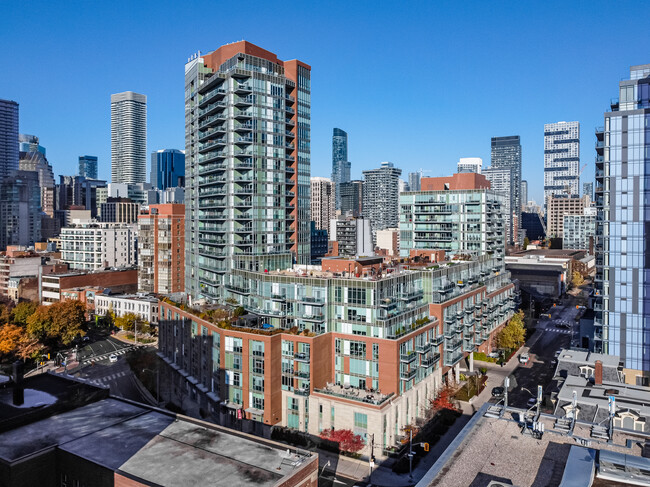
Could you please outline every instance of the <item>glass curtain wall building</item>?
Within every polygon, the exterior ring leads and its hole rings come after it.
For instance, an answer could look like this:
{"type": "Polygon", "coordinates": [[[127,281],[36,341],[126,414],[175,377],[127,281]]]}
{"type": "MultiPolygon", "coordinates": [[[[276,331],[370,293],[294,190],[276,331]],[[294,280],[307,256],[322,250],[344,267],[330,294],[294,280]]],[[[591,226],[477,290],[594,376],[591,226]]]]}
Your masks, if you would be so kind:
{"type": "Polygon", "coordinates": [[[650,64],[630,67],[630,79],[619,82],[620,98],[611,101],[611,111],[604,113],[604,126],[597,129],[596,181],[595,194],[598,211],[597,221],[596,256],[597,273],[595,278],[597,299],[594,305],[596,311],[594,345],[597,351],[619,356],[624,365],[626,383],[648,385],[650,378],[650,252],[648,247],[650,229],[650,64]]]}
{"type": "Polygon", "coordinates": [[[350,176],[351,164],[348,160],[348,136],[346,132],[338,128],[334,128],[332,140],[332,180],[335,184],[336,188],[336,210],[341,208],[340,184],[350,182],[350,176]]]}
{"type": "Polygon", "coordinates": [[[509,223],[509,234],[511,238],[511,243],[516,242],[519,235],[520,224],[522,165],[522,150],[519,135],[514,136],[494,137],[491,140],[491,166],[494,168],[512,168],[511,188],[510,199],[510,207],[512,210],[512,217],[509,223]]]}
{"type": "Polygon", "coordinates": [[[175,187],[183,187],[185,180],[185,155],[183,151],[173,149],[157,150],[151,153],[151,183],[153,187],[162,190],[175,187]]]}
{"type": "Polygon", "coordinates": [[[579,195],[580,191],[579,184],[580,162],[580,129],[579,122],[558,122],[544,125],[544,188],[545,204],[547,204],[551,195],[579,195]]]}
{"type": "Polygon", "coordinates": [[[245,41],[223,46],[207,55],[194,55],[185,66],[186,157],[185,167],[186,187],[186,291],[193,296],[216,300],[221,296],[223,276],[232,268],[232,258],[234,254],[247,255],[254,260],[261,256],[285,255],[291,252],[294,261],[300,264],[310,264],[310,66],[298,60],[282,61],[273,53],[245,41]]]}
{"type": "Polygon", "coordinates": [[[0,182],[10,174],[12,170],[17,170],[19,165],[19,104],[13,101],[0,99],[0,182]]]}
{"type": "Polygon", "coordinates": [[[79,175],[89,179],[98,179],[98,158],[95,156],[83,155],[85,156],[79,156],[79,175]]]}

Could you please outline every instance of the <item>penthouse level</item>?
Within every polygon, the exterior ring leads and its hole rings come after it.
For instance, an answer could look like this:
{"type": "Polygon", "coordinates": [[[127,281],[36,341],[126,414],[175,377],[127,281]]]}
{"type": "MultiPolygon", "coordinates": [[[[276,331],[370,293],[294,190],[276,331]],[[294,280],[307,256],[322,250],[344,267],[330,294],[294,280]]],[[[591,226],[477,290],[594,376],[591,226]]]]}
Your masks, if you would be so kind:
{"type": "MultiPolygon", "coordinates": [[[[190,309],[172,302],[160,302],[160,354],[185,377],[192,388],[205,396],[204,407],[221,424],[235,423],[239,417],[267,425],[282,425],[316,434],[327,428],[348,428],[364,435],[372,433],[388,447],[400,441],[403,427],[416,421],[440,388],[445,375],[458,379],[460,359],[474,349],[490,350],[493,334],[511,316],[514,305],[514,288],[498,259],[485,256],[464,263],[445,262],[429,268],[412,264],[414,269],[385,265],[380,258],[348,259],[325,259],[322,267],[297,267],[290,270],[260,272],[238,267],[229,273],[224,292],[229,305],[242,307],[249,313],[234,323],[223,323],[222,311],[190,309]]],[[[252,431],[264,427],[249,424],[252,431]]]]}

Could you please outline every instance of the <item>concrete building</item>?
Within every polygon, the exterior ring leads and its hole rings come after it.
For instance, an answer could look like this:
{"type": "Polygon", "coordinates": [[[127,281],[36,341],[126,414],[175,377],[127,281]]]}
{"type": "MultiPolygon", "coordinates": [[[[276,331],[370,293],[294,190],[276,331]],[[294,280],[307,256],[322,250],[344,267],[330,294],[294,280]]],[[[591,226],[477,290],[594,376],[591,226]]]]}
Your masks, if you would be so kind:
{"type": "Polygon", "coordinates": [[[576,195],[551,194],[547,201],[547,233],[550,237],[557,238],[563,238],[564,220],[564,215],[583,215],[585,209],[588,205],[587,198],[576,195]]]}
{"type": "Polygon", "coordinates": [[[513,181],[513,167],[501,167],[503,168],[488,167],[483,170],[482,173],[490,183],[491,189],[502,196],[503,196],[504,202],[502,210],[504,219],[504,225],[506,232],[506,242],[511,245],[516,241],[517,236],[514,232],[517,227],[515,220],[520,213],[514,210],[511,206],[513,202],[511,197],[513,181]]]}
{"type": "MultiPolygon", "coordinates": [[[[366,437],[374,434],[375,443],[387,447],[401,443],[404,425],[414,424],[447,378],[458,380],[459,362],[473,350],[491,351],[493,336],[512,314],[514,288],[501,264],[493,257],[483,256],[475,260],[433,269],[386,266],[381,257],[355,259],[325,258],[321,267],[298,266],[285,270],[254,271],[244,260],[229,273],[225,296],[243,306],[249,313],[225,328],[196,311],[167,299],[160,302],[160,353],[195,389],[205,410],[216,411],[212,418],[224,425],[235,424],[240,416],[247,424],[280,425],[317,435],[321,430],[348,428],[366,437]]],[[[374,455],[385,456],[385,450],[375,449],[374,455]]],[[[367,446],[361,453],[366,456],[370,453],[367,446]]],[[[277,269],[288,268],[280,262],[277,269]]]]}
{"type": "Polygon", "coordinates": [[[4,178],[9,176],[11,172],[17,170],[19,166],[19,105],[14,101],[0,99],[0,184],[4,178]]]}
{"type": "Polygon", "coordinates": [[[104,316],[110,311],[114,313],[116,317],[121,317],[128,313],[136,314],[142,320],[157,326],[159,315],[159,301],[157,297],[143,293],[135,294],[122,294],[118,295],[102,294],[96,294],[94,300],[94,311],[97,316],[104,316]]]}
{"type": "Polygon", "coordinates": [[[336,197],[335,190],[336,186],[329,178],[317,177],[311,177],[311,219],[316,225],[316,229],[321,230],[327,230],[329,226],[329,222],[335,217],[336,197]]]}
{"type": "Polygon", "coordinates": [[[79,175],[88,179],[98,179],[98,160],[97,156],[83,155],[85,156],[79,156],[78,163],[79,164],[78,169],[79,175]]]}
{"type": "Polygon", "coordinates": [[[412,172],[408,174],[408,182],[409,190],[412,191],[419,191],[420,189],[420,181],[422,176],[422,172],[412,172]]]}
{"type": "Polygon", "coordinates": [[[133,184],[146,182],[147,116],[147,96],[128,91],[111,95],[111,182],[133,184]]]}
{"type": "Polygon", "coordinates": [[[101,202],[101,190],[106,187],[106,181],[100,180],[90,179],[80,176],[68,176],[60,175],[59,183],[56,187],[56,210],[63,211],[75,207],[74,209],[83,209],[90,210],[93,218],[97,217],[101,202]]]}
{"type": "Polygon", "coordinates": [[[391,228],[377,231],[376,238],[376,248],[386,251],[386,255],[396,257],[400,255],[400,233],[399,228],[391,228]]]}
{"type": "Polygon", "coordinates": [[[185,288],[185,206],[180,204],[163,204],[149,206],[148,210],[142,212],[138,219],[138,230],[139,290],[143,292],[165,294],[183,292],[185,288]]]}
{"type": "Polygon", "coordinates": [[[527,207],[528,197],[528,183],[526,180],[522,180],[521,191],[521,200],[522,206],[520,211],[525,211],[526,205],[527,207]]]}
{"type": "Polygon", "coordinates": [[[295,448],[210,423],[111,395],[109,389],[68,375],[42,374],[22,379],[22,387],[11,381],[5,388],[9,400],[2,405],[3,428],[0,434],[0,477],[6,487],[43,485],[141,487],[157,485],[194,486],[209,484],[216,487],[317,487],[319,474],[318,454],[295,448]],[[14,403],[10,398],[22,395],[17,390],[24,391],[22,404],[14,403]],[[36,402],[31,397],[38,397],[38,407],[33,406],[36,402]]]}
{"type": "Polygon", "coordinates": [[[331,179],[335,186],[336,202],[335,210],[341,209],[341,194],[340,186],[341,184],[350,182],[350,176],[351,164],[348,160],[348,133],[338,128],[334,128],[332,139],[332,175],[331,179]]]}
{"type": "Polygon", "coordinates": [[[596,232],[596,207],[586,207],[582,215],[564,215],[563,230],[563,249],[586,249],[593,253],[593,244],[596,232]]]}
{"type": "Polygon", "coordinates": [[[400,195],[400,256],[405,257],[409,256],[411,250],[443,250],[452,255],[470,255],[477,256],[489,253],[502,258],[505,252],[505,242],[502,206],[505,204],[504,197],[490,189],[490,183],[484,175],[475,173],[457,173],[450,177],[421,178],[421,192],[408,192],[400,195]]]}
{"type": "Polygon", "coordinates": [[[153,187],[160,190],[165,190],[169,188],[185,186],[185,155],[184,151],[173,149],[157,150],[151,153],[151,174],[150,181],[153,187]]]}
{"type": "Polygon", "coordinates": [[[309,188],[310,166],[310,66],[298,60],[282,61],[273,53],[245,41],[222,46],[209,54],[193,56],[185,66],[186,102],[186,193],[185,202],[189,219],[186,223],[186,291],[193,296],[216,301],[222,293],[223,275],[231,269],[234,255],[264,256],[292,252],[297,263],[309,264],[311,260],[309,188]]]}
{"type": "Polygon", "coordinates": [[[650,309],[647,304],[650,297],[649,255],[647,242],[650,238],[650,212],[648,208],[650,189],[644,182],[650,177],[647,165],[647,159],[650,148],[650,64],[630,67],[630,78],[619,82],[619,98],[611,102],[611,111],[604,113],[604,128],[597,130],[596,183],[595,193],[598,212],[597,220],[595,293],[599,297],[594,304],[596,351],[618,356],[624,362],[626,383],[647,385],[650,380],[650,342],[647,338],[650,331],[650,309]]]}
{"type": "Polygon", "coordinates": [[[364,218],[370,220],[371,228],[374,235],[377,230],[397,227],[399,218],[399,178],[401,174],[401,169],[395,168],[391,162],[382,162],[379,169],[367,170],[363,171],[364,180],[363,195],[363,204],[362,213],[364,218]]]}
{"type": "MultiPolygon", "coordinates": [[[[5,296],[10,296],[9,289],[11,280],[27,277],[38,277],[42,261],[41,256],[36,254],[33,250],[27,250],[23,247],[15,246],[9,246],[5,252],[0,252],[0,295],[5,296]]],[[[20,285],[17,282],[15,286],[20,285]]]]}
{"type": "Polygon", "coordinates": [[[48,162],[46,158],[46,151],[44,147],[40,146],[38,137],[31,135],[20,134],[19,139],[20,143],[19,160],[19,168],[23,171],[32,171],[38,173],[41,197],[40,200],[41,210],[50,217],[54,217],[55,205],[55,181],[52,167],[48,162]]]}
{"type": "Polygon", "coordinates": [[[482,158],[474,157],[468,158],[460,158],[457,164],[457,173],[466,173],[468,172],[481,174],[482,170],[482,165],[483,163],[482,158]]]}
{"type": "Polygon", "coordinates": [[[129,224],[137,222],[140,209],[140,205],[127,198],[116,198],[108,197],[106,202],[101,204],[100,209],[100,221],[103,222],[122,223],[129,224]]]}
{"type": "Polygon", "coordinates": [[[41,239],[41,193],[38,172],[17,170],[8,175],[0,184],[0,249],[4,249],[11,245],[32,246],[41,239]]]}
{"type": "Polygon", "coordinates": [[[512,168],[511,182],[512,188],[510,195],[510,207],[513,216],[511,220],[511,229],[510,234],[516,243],[520,243],[520,222],[520,215],[522,203],[521,194],[522,168],[522,149],[519,135],[514,136],[496,137],[491,138],[491,167],[499,169],[502,168],[512,168]]]}
{"type": "Polygon", "coordinates": [[[328,236],[330,242],[336,242],[336,256],[370,256],[374,255],[374,247],[371,228],[371,222],[367,219],[363,218],[345,217],[341,217],[330,221],[329,235],[328,236]]]}
{"type": "Polygon", "coordinates": [[[91,222],[78,222],[75,226],[62,228],[60,235],[60,242],[61,260],[69,264],[71,269],[86,270],[97,270],[109,267],[120,268],[129,267],[137,265],[137,226],[133,224],[91,222]]]}
{"type": "Polygon", "coordinates": [[[579,196],[580,192],[579,182],[580,174],[580,127],[579,122],[559,122],[544,125],[544,192],[545,202],[547,206],[552,195],[574,195],[579,196]]]}
{"type": "Polygon", "coordinates": [[[587,196],[590,205],[593,200],[594,202],[594,183],[592,182],[584,182],[583,185],[583,196],[587,196]]]}
{"type": "Polygon", "coordinates": [[[70,290],[85,287],[108,289],[115,293],[133,293],[137,292],[138,279],[138,270],[134,268],[128,269],[89,271],[75,271],[54,269],[50,272],[44,271],[39,278],[39,297],[42,304],[47,305],[60,301],[66,297],[61,294],[66,290],[70,290]]]}
{"type": "Polygon", "coordinates": [[[362,216],[363,211],[364,189],[364,183],[360,180],[355,180],[339,184],[341,201],[340,210],[342,216],[349,216],[358,217],[362,216]]]}

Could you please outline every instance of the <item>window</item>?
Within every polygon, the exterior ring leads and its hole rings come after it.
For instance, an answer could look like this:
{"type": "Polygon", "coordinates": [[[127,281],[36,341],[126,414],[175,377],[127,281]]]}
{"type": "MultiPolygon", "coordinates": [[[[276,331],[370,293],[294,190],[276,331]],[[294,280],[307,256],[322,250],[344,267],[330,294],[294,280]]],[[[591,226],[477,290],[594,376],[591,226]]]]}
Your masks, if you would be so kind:
{"type": "Polygon", "coordinates": [[[350,341],[350,356],[352,357],[356,357],[365,358],[366,356],[366,345],[364,342],[350,341]]]}
{"type": "Polygon", "coordinates": [[[367,435],[367,414],[360,413],[355,411],[354,416],[354,433],[360,435],[365,438],[367,435]]]}

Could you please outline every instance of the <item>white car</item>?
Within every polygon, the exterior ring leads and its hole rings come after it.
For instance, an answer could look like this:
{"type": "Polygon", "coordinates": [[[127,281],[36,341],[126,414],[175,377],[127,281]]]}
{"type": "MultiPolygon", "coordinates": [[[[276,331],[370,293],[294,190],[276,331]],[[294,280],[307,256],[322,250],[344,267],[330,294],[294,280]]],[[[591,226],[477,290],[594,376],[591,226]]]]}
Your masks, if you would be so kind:
{"type": "Polygon", "coordinates": [[[114,363],[118,361],[118,359],[117,355],[113,354],[112,353],[109,357],[109,362],[114,363]]]}
{"type": "Polygon", "coordinates": [[[523,364],[527,364],[530,358],[528,353],[522,353],[519,358],[519,362],[523,364]]]}

